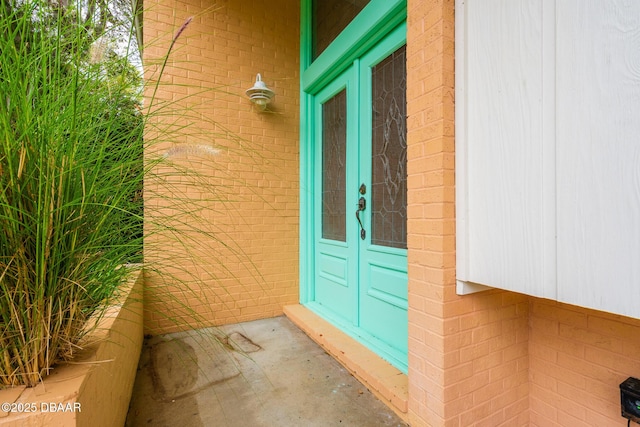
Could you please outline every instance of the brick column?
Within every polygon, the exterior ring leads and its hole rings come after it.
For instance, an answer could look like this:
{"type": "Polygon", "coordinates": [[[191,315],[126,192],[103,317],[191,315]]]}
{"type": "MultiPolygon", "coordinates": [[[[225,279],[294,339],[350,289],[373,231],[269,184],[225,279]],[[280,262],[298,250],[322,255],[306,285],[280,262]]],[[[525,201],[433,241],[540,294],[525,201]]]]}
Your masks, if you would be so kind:
{"type": "Polygon", "coordinates": [[[454,137],[454,0],[408,0],[407,62],[408,120],[408,218],[409,278],[409,412],[411,426],[527,425],[528,420],[528,297],[508,292],[492,291],[461,297],[455,293],[455,202],[454,137]]]}
{"type": "Polygon", "coordinates": [[[453,293],[455,278],[454,152],[454,24],[453,1],[436,1],[414,0],[408,2],[407,65],[408,119],[408,222],[409,272],[409,404],[411,425],[444,425],[445,409],[443,390],[445,371],[444,326],[444,310],[445,296],[453,293]]]}

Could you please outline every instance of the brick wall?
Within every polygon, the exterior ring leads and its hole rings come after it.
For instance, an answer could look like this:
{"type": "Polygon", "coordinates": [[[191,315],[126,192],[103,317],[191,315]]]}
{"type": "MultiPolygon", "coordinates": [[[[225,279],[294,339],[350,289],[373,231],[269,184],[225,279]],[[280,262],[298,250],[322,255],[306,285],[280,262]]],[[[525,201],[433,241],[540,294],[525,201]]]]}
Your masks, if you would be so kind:
{"type": "Polygon", "coordinates": [[[454,45],[453,1],[408,0],[408,48],[409,266],[409,407],[411,424],[417,426],[513,426],[524,425],[547,426],[625,426],[625,420],[620,417],[619,384],[629,376],[640,377],[640,320],[623,317],[497,290],[460,297],[455,295],[454,138],[454,45]],[[575,397],[578,404],[567,396],[575,397]]]}
{"type": "Polygon", "coordinates": [[[530,314],[531,331],[530,336],[530,373],[531,377],[530,404],[532,426],[626,426],[626,420],[620,416],[619,384],[631,376],[640,377],[640,320],[628,318],[550,301],[532,298],[530,314]]]}
{"type": "Polygon", "coordinates": [[[409,316],[409,408],[411,424],[417,426],[526,425],[528,421],[528,301],[526,297],[506,292],[494,291],[462,297],[455,294],[454,79],[454,0],[409,0],[407,45],[408,57],[408,176],[409,316]]]}
{"type": "MultiPolygon", "coordinates": [[[[629,376],[640,376],[640,321],[501,291],[492,291],[460,297],[455,294],[454,138],[454,0],[409,0],[407,45],[408,79],[409,410],[413,426],[528,425],[544,426],[625,425],[619,414],[618,384],[629,376]],[[567,399],[570,394],[580,397],[581,406],[567,399]]],[[[186,231],[181,240],[188,242],[187,248],[161,235],[147,235],[147,259],[162,261],[161,273],[148,272],[146,280],[152,291],[146,327],[172,329],[173,323],[162,319],[167,307],[152,303],[161,290],[178,297],[168,308],[172,320],[191,320],[196,313],[209,323],[233,322],[280,314],[282,305],[298,302],[298,96],[299,92],[298,0],[276,0],[271,2],[222,0],[209,10],[207,2],[146,2],[145,28],[147,76],[151,78],[175,31],[189,15],[196,17],[178,40],[157,99],[189,107],[187,116],[195,117],[196,131],[173,129],[172,137],[153,146],[160,152],[169,152],[176,141],[193,145],[209,145],[221,151],[213,156],[193,154],[176,155],[175,162],[200,172],[206,183],[183,178],[172,181],[174,195],[205,206],[191,221],[214,237],[186,231]],[[242,93],[252,84],[258,71],[277,94],[271,114],[256,114],[242,93]],[[173,288],[168,271],[189,284],[196,277],[200,283],[185,289],[184,282],[173,288]]],[[[155,189],[167,187],[151,181],[146,184],[148,208],[165,205],[166,198],[152,196],[155,189]]],[[[183,123],[188,119],[175,113],[155,117],[151,124],[183,123]]],[[[154,141],[158,134],[151,125],[146,133],[154,141]]]]}
{"type": "Polygon", "coordinates": [[[453,237],[455,232],[453,164],[453,82],[443,83],[444,76],[454,72],[445,70],[445,61],[452,67],[453,57],[453,22],[447,21],[446,13],[454,8],[440,1],[432,2],[415,0],[408,1],[407,20],[407,75],[408,183],[408,268],[409,372],[409,418],[412,425],[443,425],[445,417],[444,380],[445,370],[451,366],[451,362],[446,361],[444,344],[445,324],[443,313],[445,304],[443,297],[453,285],[455,276],[455,261],[453,237]]]}
{"type": "Polygon", "coordinates": [[[255,0],[171,1],[145,1],[144,19],[146,102],[150,103],[163,58],[177,30],[188,16],[194,18],[177,39],[164,71],[152,108],[155,112],[147,128],[147,159],[166,154],[170,161],[188,173],[175,174],[176,169],[168,166],[154,169],[159,175],[145,183],[146,215],[150,220],[146,231],[145,258],[158,268],[146,272],[146,327],[153,332],[249,320],[281,314],[283,306],[298,301],[299,104],[299,2],[295,0],[275,0],[267,2],[255,0]],[[277,93],[268,112],[258,113],[243,93],[255,82],[256,73],[261,73],[264,81],[277,93]],[[172,235],[166,225],[178,230],[178,236],[172,235]],[[165,226],[155,227],[154,222],[163,221],[165,226]]]}
{"type": "Polygon", "coordinates": [[[409,416],[412,425],[443,425],[445,414],[444,380],[445,370],[453,365],[446,358],[444,345],[445,329],[444,309],[446,299],[445,294],[450,295],[455,277],[455,258],[453,237],[455,232],[454,204],[453,81],[444,81],[445,77],[453,76],[453,23],[452,18],[453,6],[440,1],[432,2],[414,0],[408,2],[407,19],[407,67],[408,195],[409,357],[409,416]]]}

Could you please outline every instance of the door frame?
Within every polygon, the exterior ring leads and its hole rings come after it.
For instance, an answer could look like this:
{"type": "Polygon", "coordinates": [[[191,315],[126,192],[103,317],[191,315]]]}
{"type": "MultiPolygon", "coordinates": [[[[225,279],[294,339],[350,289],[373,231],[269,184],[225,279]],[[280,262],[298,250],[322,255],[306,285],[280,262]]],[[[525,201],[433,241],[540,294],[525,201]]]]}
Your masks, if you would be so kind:
{"type": "MultiPolygon", "coordinates": [[[[314,106],[316,94],[374,46],[395,32],[403,32],[406,40],[406,0],[372,0],[315,61],[311,62],[311,10],[311,0],[302,0],[301,9],[301,73],[300,152],[300,303],[306,305],[314,299],[314,256],[315,250],[314,246],[316,229],[314,225],[317,197],[314,193],[315,155],[316,137],[314,128],[315,112],[314,106]]],[[[344,332],[356,338],[358,334],[354,334],[347,325],[340,325],[344,332]]],[[[387,353],[384,348],[375,347],[376,352],[383,354],[387,353]]],[[[407,366],[402,363],[400,367],[406,374],[407,366]]],[[[391,354],[387,358],[396,359],[391,354]]]]}

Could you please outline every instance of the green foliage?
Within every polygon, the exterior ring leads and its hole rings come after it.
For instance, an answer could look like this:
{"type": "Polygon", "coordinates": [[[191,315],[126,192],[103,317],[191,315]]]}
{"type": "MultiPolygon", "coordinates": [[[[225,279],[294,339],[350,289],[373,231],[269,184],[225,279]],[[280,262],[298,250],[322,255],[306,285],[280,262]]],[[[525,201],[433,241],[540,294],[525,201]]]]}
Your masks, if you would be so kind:
{"type": "Polygon", "coordinates": [[[77,4],[47,0],[0,1],[0,229],[0,385],[37,384],[56,362],[71,358],[118,293],[127,276],[145,270],[145,308],[150,300],[155,316],[179,326],[211,326],[189,305],[192,300],[214,309],[227,303],[209,304],[208,297],[219,299],[216,291],[227,295],[227,290],[209,286],[220,277],[234,277],[239,267],[262,281],[259,271],[239,245],[219,239],[215,222],[208,221],[212,206],[223,206],[234,198],[233,172],[217,167],[214,158],[222,151],[261,163],[265,160],[244,141],[214,124],[208,105],[190,106],[189,97],[210,89],[195,88],[183,99],[164,100],[161,96],[160,80],[177,40],[191,22],[190,17],[176,31],[166,52],[150,69],[155,69],[143,115],[140,98],[142,86],[139,70],[130,63],[128,51],[122,52],[108,40],[125,35],[135,41],[135,20],[131,13],[115,17],[110,15],[112,6],[129,0],[78,0],[77,4]],[[128,32],[112,27],[116,21],[127,24],[128,32]],[[192,128],[193,123],[202,123],[202,130],[192,128]],[[142,200],[143,180],[145,184],[145,204],[142,200]],[[224,145],[213,149],[213,140],[224,145]],[[233,272],[224,262],[232,260],[233,272]],[[142,260],[143,233],[145,256],[142,260]],[[201,266],[216,266],[202,271],[201,266]]]}
{"type": "Polygon", "coordinates": [[[140,77],[127,59],[108,51],[101,63],[91,63],[91,33],[76,8],[63,11],[44,1],[33,0],[24,2],[0,2],[0,384],[37,384],[55,361],[71,356],[86,329],[86,322],[106,306],[129,271],[119,266],[140,260],[142,244],[143,117],[139,110],[140,77]]]}

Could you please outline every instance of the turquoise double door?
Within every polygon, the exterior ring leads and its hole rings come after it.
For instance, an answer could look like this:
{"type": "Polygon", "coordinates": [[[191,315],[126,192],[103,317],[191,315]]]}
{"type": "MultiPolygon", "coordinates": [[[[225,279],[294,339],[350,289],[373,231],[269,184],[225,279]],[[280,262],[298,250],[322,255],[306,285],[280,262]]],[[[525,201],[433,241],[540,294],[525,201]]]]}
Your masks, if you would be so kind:
{"type": "Polygon", "coordinates": [[[406,373],[407,367],[407,158],[406,123],[406,68],[405,31],[403,26],[387,36],[375,46],[353,61],[345,71],[325,85],[313,95],[312,107],[313,233],[313,284],[308,306],[406,373]]]}

